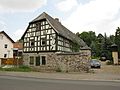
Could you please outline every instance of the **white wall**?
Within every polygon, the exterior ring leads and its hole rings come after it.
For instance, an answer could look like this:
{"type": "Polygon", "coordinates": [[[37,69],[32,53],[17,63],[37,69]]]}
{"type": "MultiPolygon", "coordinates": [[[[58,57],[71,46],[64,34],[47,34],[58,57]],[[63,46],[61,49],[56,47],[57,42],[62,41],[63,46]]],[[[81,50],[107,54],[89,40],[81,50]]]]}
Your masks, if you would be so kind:
{"type": "Polygon", "coordinates": [[[4,58],[4,54],[7,54],[7,57],[5,58],[13,58],[13,43],[3,34],[1,34],[0,33],[0,58],[4,58]],[[7,48],[3,47],[6,45],[4,44],[7,44],[7,48]],[[1,35],[2,35],[2,39],[1,36],[1,35]]]}

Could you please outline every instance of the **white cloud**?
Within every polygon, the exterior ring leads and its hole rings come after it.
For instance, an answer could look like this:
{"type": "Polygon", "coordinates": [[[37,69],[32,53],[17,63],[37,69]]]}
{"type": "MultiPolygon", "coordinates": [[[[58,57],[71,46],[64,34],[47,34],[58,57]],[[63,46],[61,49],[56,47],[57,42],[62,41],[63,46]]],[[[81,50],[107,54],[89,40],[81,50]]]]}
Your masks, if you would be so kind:
{"type": "Polygon", "coordinates": [[[66,11],[64,12],[69,11],[74,7],[78,5],[77,0],[63,0],[55,6],[61,11],[66,11]]]}
{"type": "Polygon", "coordinates": [[[0,22],[0,31],[2,31],[6,30],[6,23],[5,23],[1,21],[0,22]]]}
{"type": "Polygon", "coordinates": [[[71,17],[69,17],[64,21],[63,22],[69,29],[75,32],[90,31],[90,30],[95,31],[98,35],[98,33],[102,33],[102,34],[106,32],[107,32],[108,35],[116,33],[115,32],[115,28],[117,28],[120,24],[120,17],[117,17],[117,16],[120,11],[120,0],[93,0],[86,4],[78,6],[78,8],[69,16],[71,17]],[[116,18],[118,19],[115,19],[116,18]]]}
{"type": "Polygon", "coordinates": [[[25,29],[20,29],[16,30],[13,34],[13,40],[15,41],[20,39],[25,31],[25,29]]]}
{"type": "Polygon", "coordinates": [[[44,5],[46,5],[47,1],[48,0],[0,0],[0,11],[5,12],[21,12],[26,11],[24,12],[28,11],[27,12],[35,10],[43,6],[44,5]]]}

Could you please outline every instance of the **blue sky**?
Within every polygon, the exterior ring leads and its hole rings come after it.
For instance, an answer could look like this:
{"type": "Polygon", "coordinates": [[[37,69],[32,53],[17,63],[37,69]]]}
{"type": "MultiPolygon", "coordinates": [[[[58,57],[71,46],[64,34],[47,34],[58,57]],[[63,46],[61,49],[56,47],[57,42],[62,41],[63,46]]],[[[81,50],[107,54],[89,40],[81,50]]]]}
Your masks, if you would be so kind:
{"type": "Polygon", "coordinates": [[[120,0],[0,0],[0,31],[4,31],[3,30],[15,41],[19,39],[25,31],[30,21],[31,21],[43,12],[47,12],[50,15],[55,18],[59,18],[60,22],[70,30],[75,33],[77,32],[90,31],[95,31],[97,34],[100,33],[104,34],[106,31],[107,35],[109,35],[113,34],[114,36],[117,27],[120,26],[120,0]]]}

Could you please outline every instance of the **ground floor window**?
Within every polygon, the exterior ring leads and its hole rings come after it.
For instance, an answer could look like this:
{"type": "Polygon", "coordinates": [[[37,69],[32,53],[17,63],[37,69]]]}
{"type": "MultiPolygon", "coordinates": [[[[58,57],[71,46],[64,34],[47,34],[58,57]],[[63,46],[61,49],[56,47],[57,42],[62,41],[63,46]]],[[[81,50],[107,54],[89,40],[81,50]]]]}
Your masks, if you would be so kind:
{"type": "Polygon", "coordinates": [[[36,66],[40,66],[40,56],[37,56],[36,59],[36,66]]]}
{"type": "Polygon", "coordinates": [[[29,64],[32,65],[38,66],[42,65],[46,65],[46,56],[30,56],[30,60],[29,64]]]}
{"type": "Polygon", "coordinates": [[[46,57],[44,56],[42,56],[42,65],[46,65],[46,57]]]}
{"type": "Polygon", "coordinates": [[[30,65],[34,65],[34,57],[32,56],[30,56],[30,65]]]}

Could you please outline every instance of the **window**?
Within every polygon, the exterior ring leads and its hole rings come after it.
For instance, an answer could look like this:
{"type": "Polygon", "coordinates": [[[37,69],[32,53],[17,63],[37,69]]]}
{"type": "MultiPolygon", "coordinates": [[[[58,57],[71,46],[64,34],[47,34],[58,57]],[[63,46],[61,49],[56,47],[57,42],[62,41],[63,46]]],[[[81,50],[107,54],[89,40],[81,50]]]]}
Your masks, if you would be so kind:
{"type": "Polygon", "coordinates": [[[42,65],[46,65],[46,57],[44,56],[42,56],[42,65]]]}
{"type": "Polygon", "coordinates": [[[32,48],[34,45],[34,40],[31,40],[30,44],[32,48]]]}
{"type": "Polygon", "coordinates": [[[36,32],[36,36],[39,36],[40,34],[40,32],[36,32]]]}
{"type": "Polygon", "coordinates": [[[36,66],[40,66],[40,56],[37,56],[36,59],[36,66]]]}
{"type": "Polygon", "coordinates": [[[46,30],[44,30],[43,33],[44,36],[46,34],[46,30]]]}
{"type": "Polygon", "coordinates": [[[5,43],[4,48],[7,48],[9,46],[6,44],[5,43]]]}
{"type": "Polygon", "coordinates": [[[46,29],[50,28],[49,27],[49,25],[46,25],[46,29]]]}
{"type": "MultiPolygon", "coordinates": [[[[46,65],[46,56],[36,56],[35,59],[35,66],[46,65]]],[[[32,57],[31,59],[33,59],[32,57]]],[[[34,62],[33,61],[33,63],[34,63],[34,62]]]]}
{"type": "Polygon", "coordinates": [[[7,56],[7,54],[4,54],[4,58],[8,57],[7,56]]]}
{"type": "Polygon", "coordinates": [[[31,45],[32,46],[34,46],[34,42],[32,40],[31,45]]]}
{"type": "Polygon", "coordinates": [[[41,45],[44,46],[46,45],[46,41],[45,38],[41,38],[41,45]]]}
{"type": "Polygon", "coordinates": [[[34,57],[32,55],[30,58],[30,65],[34,65],[34,57]]]}
{"type": "Polygon", "coordinates": [[[31,37],[34,36],[34,32],[31,32],[30,35],[31,37]]]}

